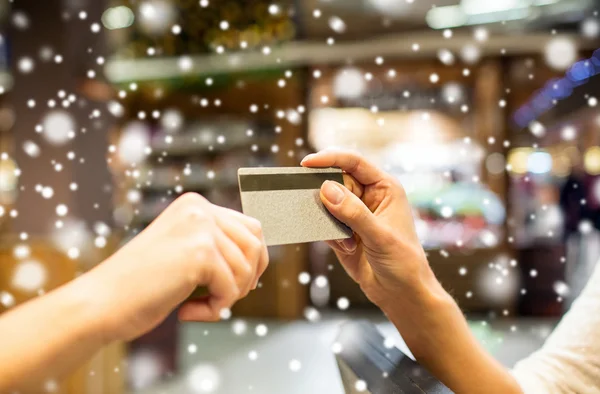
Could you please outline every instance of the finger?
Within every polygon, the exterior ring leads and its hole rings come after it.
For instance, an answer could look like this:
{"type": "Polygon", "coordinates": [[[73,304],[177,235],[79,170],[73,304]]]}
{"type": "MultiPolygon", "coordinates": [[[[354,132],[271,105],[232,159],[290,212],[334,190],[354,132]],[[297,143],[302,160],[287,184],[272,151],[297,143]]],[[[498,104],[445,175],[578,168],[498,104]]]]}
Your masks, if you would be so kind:
{"type": "Polygon", "coordinates": [[[160,226],[160,224],[164,219],[164,218],[172,215],[176,216],[181,214],[183,210],[188,210],[190,206],[202,206],[206,200],[200,194],[192,192],[186,192],[173,201],[142,231],[150,230],[156,226],[160,226]]]}
{"type": "Polygon", "coordinates": [[[202,262],[199,286],[207,286],[210,296],[203,298],[186,302],[179,311],[179,316],[181,320],[198,321],[214,321],[219,319],[221,309],[230,307],[238,298],[240,292],[236,284],[233,272],[215,248],[208,248],[207,253],[206,260],[202,262]]]}
{"type": "Polygon", "coordinates": [[[220,316],[211,308],[208,297],[205,299],[198,299],[190,300],[181,305],[178,312],[178,318],[182,321],[218,321],[220,316]]]}
{"type": "Polygon", "coordinates": [[[253,289],[256,289],[258,285],[260,279],[268,267],[270,261],[267,247],[263,239],[263,250],[261,254],[261,259],[260,259],[257,271],[257,275],[254,282],[253,287],[253,289]]]}
{"type": "Polygon", "coordinates": [[[256,271],[256,276],[252,288],[255,289],[260,278],[268,267],[269,261],[269,255],[262,231],[262,227],[259,221],[255,219],[236,211],[220,207],[223,210],[227,211],[227,214],[238,220],[258,239],[261,244],[261,252],[256,271]]]}
{"type": "Polygon", "coordinates": [[[250,290],[252,290],[257,277],[260,261],[262,258],[262,240],[260,240],[245,226],[240,222],[235,220],[232,215],[228,213],[216,216],[217,223],[227,237],[232,241],[245,257],[246,262],[250,267],[250,279],[247,284],[242,290],[242,296],[246,296],[250,290]]]}
{"type": "Polygon", "coordinates": [[[367,206],[354,194],[337,182],[331,181],[327,181],[322,185],[320,194],[321,199],[325,206],[333,216],[347,225],[364,240],[369,240],[376,231],[379,226],[374,216],[367,206]]]}
{"type": "Polygon", "coordinates": [[[351,255],[355,253],[358,246],[354,236],[346,239],[327,241],[326,242],[331,248],[343,254],[347,255],[351,255]]]}
{"type": "Polygon", "coordinates": [[[350,254],[340,243],[340,241],[336,240],[332,240],[324,242],[335,252],[337,257],[344,256],[350,254]]]}
{"type": "Polygon", "coordinates": [[[353,176],[359,182],[364,185],[369,185],[381,181],[384,177],[384,173],[359,154],[348,150],[326,150],[306,156],[300,164],[305,167],[336,167],[340,168],[345,172],[353,176]]]}
{"type": "Polygon", "coordinates": [[[353,253],[349,253],[340,245],[339,241],[327,241],[327,243],[333,250],[340,263],[346,272],[355,282],[359,283],[368,275],[371,268],[363,255],[362,246],[358,245],[356,249],[353,253]]]}
{"type": "Polygon", "coordinates": [[[355,179],[352,175],[345,173],[343,174],[344,186],[347,188],[354,194],[359,198],[363,199],[362,198],[364,194],[364,186],[355,179]]]}
{"type": "Polygon", "coordinates": [[[249,292],[254,276],[254,272],[252,267],[241,248],[241,246],[238,242],[231,239],[221,230],[219,230],[216,235],[216,240],[217,246],[223,257],[225,262],[230,268],[240,293],[238,298],[245,296],[249,292]]]}

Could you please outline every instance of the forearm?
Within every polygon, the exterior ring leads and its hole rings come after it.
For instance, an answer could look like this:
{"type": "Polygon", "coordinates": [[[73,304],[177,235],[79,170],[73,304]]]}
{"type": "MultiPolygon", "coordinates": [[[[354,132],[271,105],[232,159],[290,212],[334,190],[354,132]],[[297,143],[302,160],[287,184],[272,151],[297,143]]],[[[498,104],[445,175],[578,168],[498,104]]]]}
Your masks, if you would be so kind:
{"type": "Polygon", "coordinates": [[[390,308],[386,313],[398,330],[418,362],[456,393],[481,393],[484,388],[486,393],[518,394],[522,392],[513,376],[486,352],[472,334],[462,313],[450,296],[440,287],[434,291],[416,291],[416,298],[398,303],[397,307],[390,308]]]}
{"type": "Polygon", "coordinates": [[[98,294],[94,294],[93,278],[87,274],[39,298],[30,301],[0,316],[0,392],[8,392],[16,389],[39,392],[39,387],[50,379],[59,379],[66,373],[74,369],[90,357],[106,343],[100,324],[102,317],[99,306],[98,294]]]}

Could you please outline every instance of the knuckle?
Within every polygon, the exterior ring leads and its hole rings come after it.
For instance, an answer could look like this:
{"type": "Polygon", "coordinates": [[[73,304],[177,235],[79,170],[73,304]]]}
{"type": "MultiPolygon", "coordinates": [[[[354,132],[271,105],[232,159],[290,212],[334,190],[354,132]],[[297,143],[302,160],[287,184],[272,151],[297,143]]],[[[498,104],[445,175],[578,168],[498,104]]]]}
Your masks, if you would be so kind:
{"type": "Polygon", "coordinates": [[[250,245],[249,245],[252,256],[256,258],[261,254],[262,248],[262,242],[255,238],[251,240],[250,241],[250,245]]]}
{"type": "Polygon", "coordinates": [[[400,186],[398,180],[393,177],[389,175],[385,175],[380,182],[382,183],[380,183],[384,188],[389,189],[394,189],[400,186]]]}
{"type": "Polygon", "coordinates": [[[180,211],[180,218],[187,224],[195,225],[214,222],[213,216],[209,210],[204,206],[197,204],[185,204],[180,211]]]}
{"type": "Polygon", "coordinates": [[[361,153],[355,150],[349,150],[348,153],[349,162],[350,168],[354,171],[358,170],[360,166],[367,165],[371,165],[372,163],[361,153]]]}
{"type": "Polygon", "coordinates": [[[396,178],[391,176],[387,176],[384,181],[384,185],[385,187],[395,191],[399,195],[403,197],[406,197],[406,192],[403,186],[400,181],[396,178]]]}
{"type": "Polygon", "coordinates": [[[243,280],[246,281],[252,276],[253,276],[253,272],[252,268],[248,262],[244,260],[244,264],[242,264],[240,272],[241,275],[243,280]]]}
{"type": "Polygon", "coordinates": [[[250,219],[247,226],[249,230],[250,230],[252,234],[260,238],[262,238],[263,233],[262,226],[261,222],[258,220],[254,218],[250,218],[250,219]]]}
{"type": "Polygon", "coordinates": [[[356,173],[361,165],[361,163],[364,159],[358,153],[352,152],[353,153],[349,153],[348,170],[347,172],[352,173],[356,173]]]}
{"type": "Polygon", "coordinates": [[[237,299],[241,298],[242,294],[241,290],[236,286],[234,286],[231,291],[230,298],[231,296],[230,305],[231,306],[237,299]]]}
{"type": "Polygon", "coordinates": [[[188,263],[189,269],[188,271],[192,273],[190,276],[190,280],[196,284],[199,283],[205,283],[206,281],[210,281],[213,276],[218,274],[218,267],[215,263],[215,253],[214,242],[205,237],[200,236],[194,238],[189,254],[190,257],[188,263]]]}
{"type": "Polygon", "coordinates": [[[185,206],[190,205],[197,205],[202,203],[206,201],[200,194],[192,192],[186,192],[186,193],[180,196],[177,200],[178,203],[185,206]]]}
{"type": "Polygon", "coordinates": [[[205,260],[205,259],[213,257],[216,252],[216,243],[212,236],[206,234],[194,237],[193,247],[196,253],[201,259],[205,260]]]}
{"type": "Polygon", "coordinates": [[[186,220],[190,221],[190,222],[195,224],[199,223],[203,223],[209,220],[209,216],[207,212],[197,207],[191,207],[187,209],[185,216],[186,220]]]}

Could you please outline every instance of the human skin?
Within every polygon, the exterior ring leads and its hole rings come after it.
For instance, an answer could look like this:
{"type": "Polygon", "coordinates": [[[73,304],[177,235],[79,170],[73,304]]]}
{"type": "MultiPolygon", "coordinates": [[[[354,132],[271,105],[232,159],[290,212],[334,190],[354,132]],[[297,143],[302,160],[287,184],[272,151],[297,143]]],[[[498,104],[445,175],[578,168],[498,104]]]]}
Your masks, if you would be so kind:
{"type": "Polygon", "coordinates": [[[366,296],[385,313],[398,330],[418,362],[456,393],[521,394],[522,390],[510,373],[487,353],[473,336],[461,311],[450,295],[445,291],[432,272],[423,249],[416,234],[412,212],[405,192],[398,181],[369,162],[357,153],[341,150],[326,150],[306,157],[301,164],[306,167],[340,167],[344,172],[344,185],[331,181],[325,182],[321,189],[321,199],[330,213],[354,230],[353,238],[328,242],[350,277],[359,284],[366,296]]]}
{"type": "Polygon", "coordinates": [[[17,390],[21,392],[42,392],[41,388],[50,379],[58,379],[84,362],[102,347],[115,341],[130,340],[144,334],[154,328],[179,306],[178,317],[185,321],[218,321],[222,309],[229,308],[239,299],[256,287],[260,276],[268,266],[268,255],[259,222],[240,213],[213,205],[199,195],[190,193],[179,197],[149,226],[120,250],[92,270],[61,287],[11,310],[0,317],[0,394],[17,390]],[[199,285],[208,288],[208,296],[198,299],[188,299],[199,285]]]}

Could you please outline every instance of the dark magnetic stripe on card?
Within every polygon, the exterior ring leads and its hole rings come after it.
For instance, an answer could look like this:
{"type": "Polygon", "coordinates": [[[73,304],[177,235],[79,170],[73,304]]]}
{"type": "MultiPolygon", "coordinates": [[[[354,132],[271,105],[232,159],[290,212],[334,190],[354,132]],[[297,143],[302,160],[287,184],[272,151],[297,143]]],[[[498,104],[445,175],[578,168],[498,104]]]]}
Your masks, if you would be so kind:
{"type": "Polygon", "coordinates": [[[289,190],[316,189],[320,189],[322,185],[325,181],[330,180],[343,184],[343,177],[342,173],[318,173],[306,174],[266,174],[240,175],[239,179],[241,192],[266,191],[289,190]]]}

